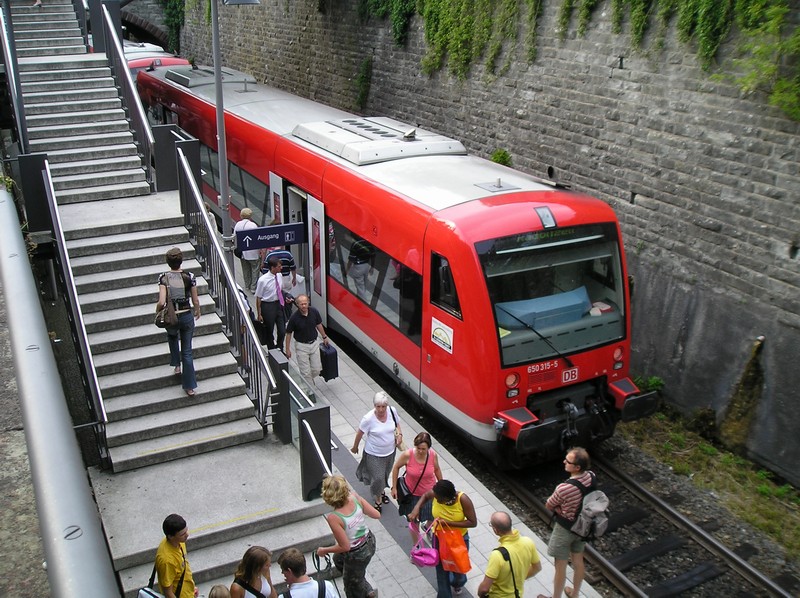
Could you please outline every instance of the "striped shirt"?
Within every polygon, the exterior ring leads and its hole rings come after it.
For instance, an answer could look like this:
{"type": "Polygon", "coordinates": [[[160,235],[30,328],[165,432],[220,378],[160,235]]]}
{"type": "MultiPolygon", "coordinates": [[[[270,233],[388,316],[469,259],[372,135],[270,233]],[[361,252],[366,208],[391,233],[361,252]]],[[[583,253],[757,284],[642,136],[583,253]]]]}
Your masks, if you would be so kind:
{"type": "MultiPolygon", "coordinates": [[[[560,517],[569,521],[574,520],[581,505],[583,497],[581,491],[572,484],[564,482],[558,485],[553,493],[548,499],[546,503],[546,507],[560,517]]],[[[590,471],[585,471],[575,479],[588,488],[592,483],[592,475],[590,471]]]]}

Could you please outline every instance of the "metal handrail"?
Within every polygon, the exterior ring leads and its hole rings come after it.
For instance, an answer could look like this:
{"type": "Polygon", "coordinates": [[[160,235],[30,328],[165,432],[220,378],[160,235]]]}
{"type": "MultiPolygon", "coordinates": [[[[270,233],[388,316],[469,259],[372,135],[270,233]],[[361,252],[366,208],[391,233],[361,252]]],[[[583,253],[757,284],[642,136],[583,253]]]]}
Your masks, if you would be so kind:
{"type": "Polygon", "coordinates": [[[216,233],[216,229],[210,217],[186,156],[181,148],[177,148],[179,188],[183,199],[186,190],[194,201],[183,201],[185,210],[184,217],[186,226],[193,235],[194,244],[199,254],[198,259],[204,262],[204,274],[209,286],[209,293],[215,300],[224,329],[234,350],[240,359],[240,368],[246,376],[251,398],[257,403],[257,420],[265,427],[270,423],[277,391],[276,380],[258,340],[258,336],[245,303],[238,291],[233,271],[223,257],[224,251],[216,233]]]}
{"type": "Polygon", "coordinates": [[[71,419],[43,314],[37,285],[32,272],[13,199],[5,189],[0,187],[0,278],[4,289],[11,353],[13,360],[31,475],[51,596],[55,598],[75,598],[86,595],[87,580],[91,580],[91,594],[98,596],[120,596],[117,580],[95,503],[87,481],[86,470],[71,425],[71,419]]]}
{"type": "Polygon", "coordinates": [[[29,145],[26,116],[22,98],[21,83],[19,77],[19,69],[14,35],[9,26],[11,22],[10,0],[3,0],[3,8],[0,12],[0,35],[2,39],[3,52],[7,83],[11,97],[20,145],[20,153],[28,153],[29,145]]]}
{"type": "Polygon", "coordinates": [[[127,108],[131,126],[134,132],[136,142],[141,154],[147,182],[151,185],[151,189],[155,189],[155,182],[152,165],[152,158],[155,142],[152,131],[132,78],[117,31],[108,9],[104,3],[102,7],[103,23],[103,31],[106,55],[114,77],[123,99],[124,105],[127,108]]]}
{"type": "Polygon", "coordinates": [[[53,242],[63,281],[66,301],[72,323],[72,329],[80,360],[83,365],[81,369],[85,386],[90,398],[90,407],[94,420],[91,424],[95,429],[99,455],[104,466],[108,466],[108,448],[106,432],[107,415],[93,359],[77,290],[72,273],[71,263],[66,247],[66,242],[60,217],[55,198],[55,194],[48,160],[45,160],[42,175],[53,225],[53,242]]]}
{"type": "Polygon", "coordinates": [[[313,445],[318,459],[322,465],[324,470],[329,476],[333,475],[331,470],[328,466],[325,458],[314,433],[308,421],[304,420],[303,419],[302,423],[313,445]]]}

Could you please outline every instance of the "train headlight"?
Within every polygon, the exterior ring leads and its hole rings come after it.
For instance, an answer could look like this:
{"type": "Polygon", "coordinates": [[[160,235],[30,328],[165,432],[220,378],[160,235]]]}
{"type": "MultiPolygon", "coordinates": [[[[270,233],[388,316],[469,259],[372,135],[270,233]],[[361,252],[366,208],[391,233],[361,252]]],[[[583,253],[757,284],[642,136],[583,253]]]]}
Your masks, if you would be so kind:
{"type": "Polygon", "coordinates": [[[623,358],[624,354],[624,351],[622,347],[618,347],[614,350],[613,357],[614,361],[617,362],[621,362],[623,358]]]}
{"type": "Polygon", "coordinates": [[[519,374],[515,373],[511,373],[506,376],[505,381],[506,386],[510,389],[515,388],[519,385],[520,379],[519,374]]]}

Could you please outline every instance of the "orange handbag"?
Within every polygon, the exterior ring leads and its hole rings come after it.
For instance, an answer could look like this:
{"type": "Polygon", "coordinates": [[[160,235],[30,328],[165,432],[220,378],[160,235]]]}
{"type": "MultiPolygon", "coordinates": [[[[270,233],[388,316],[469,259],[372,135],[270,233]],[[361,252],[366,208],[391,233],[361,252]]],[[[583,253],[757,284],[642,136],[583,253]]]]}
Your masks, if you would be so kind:
{"type": "Polygon", "coordinates": [[[447,571],[464,574],[470,571],[471,567],[468,551],[463,535],[459,529],[450,526],[439,520],[436,529],[436,535],[438,542],[440,561],[444,570],[447,571]]]}

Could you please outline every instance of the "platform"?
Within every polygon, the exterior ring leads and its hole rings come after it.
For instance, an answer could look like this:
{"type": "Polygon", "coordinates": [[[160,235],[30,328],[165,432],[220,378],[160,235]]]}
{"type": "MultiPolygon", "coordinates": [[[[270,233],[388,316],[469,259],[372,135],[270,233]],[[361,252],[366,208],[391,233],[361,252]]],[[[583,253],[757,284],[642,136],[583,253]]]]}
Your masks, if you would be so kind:
{"type": "MultiPolygon", "coordinates": [[[[474,503],[478,520],[477,528],[470,530],[470,556],[473,567],[468,576],[465,596],[477,596],[477,588],[483,577],[489,554],[498,545],[497,538],[489,526],[489,518],[494,511],[503,510],[511,513],[515,528],[522,534],[534,539],[542,561],[542,572],[525,582],[525,596],[551,595],[554,565],[546,550],[546,540],[538,537],[511,511],[447,451],[437,441],[435,434],[431,434],[434,448],[438,453],[444,478],[453,481],[457,490],[467,493],[474,503]]],[[[339,378],[326,383],[320,378],[316,378],[316,391],[319,397],[331,405],[331,429],[338,448],[333,455],[334,466],[341,471],[360,494],[369,497],[369,490],[355,478],[355,470],[361,455],[353,455],[350,451],[357,427],[363,415],[371,409],[374,394],[382,388],[367,376],[341,349],[339,353],[339,378]]],[[[378,588],[380,598],[434,598],[436,594],[434,569],[421,569],[411,564],[408,557],[411,541],[404,518],[398,516],[395,502],[384,506],[381,521],[369,520],[370,526],[377,539],[377,551],[368,568],[368,577],[373,586],[378,588]]],[[[400,415],[404,436],[408,442],[423,429],[402,409],[393,403],[400,415]]],[[[584,582],[580,594],[587,598],[599,598],[600,594],[584,582]]],[[[276,584],[284,581],[277,567],[273,565],[272,576],[276,584]]],[[[199,585],[200,598],[206,596],[213,583],[199,585]]],[[[337,587],[344,598],[341,579],[337,579],[337,587]]],[[[309,559],[309,572],[315,572],[309,559]]],[[[569,569],[568,580],[573,575],[569,569]]]]}

